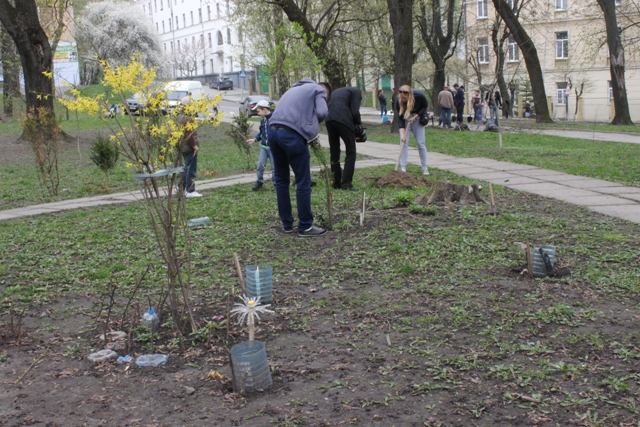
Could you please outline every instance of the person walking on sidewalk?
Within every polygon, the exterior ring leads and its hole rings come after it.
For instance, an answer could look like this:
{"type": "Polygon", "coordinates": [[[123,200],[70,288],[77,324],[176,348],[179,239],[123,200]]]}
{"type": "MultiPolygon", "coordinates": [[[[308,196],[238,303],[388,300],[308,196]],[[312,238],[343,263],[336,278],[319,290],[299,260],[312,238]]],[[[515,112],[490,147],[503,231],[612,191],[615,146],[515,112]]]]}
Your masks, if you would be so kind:
{"type": "Polygon", "coordinates": [[[445,127],[452,128],[451,121],[451,113],[454,106],[454,100],[450,88],[447,83],[438,96],[438,103],[440,107],[441,111],[440,116],[440,122],[444,128],[445,127]]]}
{"type": "Polygon", "coordinates": [[[382,89],[380,89],[377,96],[380,104],[380,108],[381,118],[386,115],[387,115],[387,100],[382,89]]]}
{"type": "Polygon", "coordinates": [[[425,125],[421,124],[421,118],[427,115],[428,102],[424,94],[418,90],[414,90],[408,85],[400,86],[398,99],[399,103],[399,128],[402,146],[401,150],[400,164],[402,172],[406,172],[406,168],[408,159],[408,148],[409,132],[413,133],[418,147],[422,167],[423,175],[429,175],[427,164],[427,153],[425,141],[425,125]]]}
{"type": "Polygon", "coordinates": [[[203,197],[200,193],[195,190],[195,184],[194,180],[197,173],[197,155],[199,151],[198,139],[195,130],[195,126],[191,117],[184,115],[180,121],[184,127],[184,134],[179,146],[184,162],[184,168],[182,176],[182,180],[180,186],[185,193],[185,198],[190,198],[203,197]]]}
{"type": "Polygon", "coordinates": [[[311,208],[311,183],[309,142],[318,137],[319,125],[326,117],[328,113],[327,101],[331,95],[331,86],[327,83],[317,83],[311,79],[304,79],[295,83],[281,98],[271,118],[268,136],[269,145],[273,155],[273,167],[275,178],[278,209],[283,228],[286,233],[293,233],[293,219],[289,188],[290,184],[289,167],[293,170],[295,176],[298,217],[298,235],[302,237],[313,237],[325,234],[326,230],[313,224],[313,216],[311,208]]]}
{"type": "Polygon", "coordinates": [[[362,124],[359,110],[361,101],[361,92],[355,87],[344,87],[334,91],[328,104],[328,112],[326,123],[330,149],[330,161],[333,178],[333,188],[338,189],[358,191],[358,188],[354,187],[352,182],[355,168],[356,156],[355,126],[362,124]],[[344,140],[346,156],[343,171],[340,164],[340,139],[344,140]]]}
{"type": "Polygon", "coordinates": [[[264,171],[266,167],[267,160],[270,160],[272,171],[272,181],[275,188],[275,175],[273,172],[274,164],[272,152],[268,144],[268,138],[269,120],[272,115],[270,108],[269,102],[265,100],[260,100],[253,109],[262,118],[260,123],[259,132],[255,138],[245,141],[250,145],[260,140],[261,144],[259,158],[256,171],[257,179],[256,183],[252,186],[252,190],[255,191],[259,190],[264,184],[264,171]]]}

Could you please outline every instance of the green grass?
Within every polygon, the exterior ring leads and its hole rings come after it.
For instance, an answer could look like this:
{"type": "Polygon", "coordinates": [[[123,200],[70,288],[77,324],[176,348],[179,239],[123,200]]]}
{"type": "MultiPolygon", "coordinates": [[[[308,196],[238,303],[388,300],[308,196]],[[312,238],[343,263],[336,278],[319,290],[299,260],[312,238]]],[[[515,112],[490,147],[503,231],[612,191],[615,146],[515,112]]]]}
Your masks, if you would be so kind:
{"type": "Polygon", "coordinates": [[[571,130],[593,131],[615,133],[640,133],[640,126],[636,125],[630,126],[616,126],[606,123],[583,123],[559,121],[548,124],[538,124],[533,120],[507,120],[503,122],[501,118],[500,121],[508,127],[531,129],[571,130]]]}
{"type": "MultiPolygon", "coordinates": [[[[466,158],[481,157],[522,164],[530,165],[571,174],[611,181],[630,186],[640,187],[640,144],[595,141],[534,134],[502,133],[503,151],[499,150],[498,134],[491,132],[450,132],[426,128],[425,136],[428,151],[466,158]]],[[[367,124],[368,140],[392,144],[399,144],[399,135],[389,133],[389,125],[367,124]]],[[[416,146],[412,137],[410,145],[416,146]]]]}
{"type": "MultiPolygon", "coordinates": [[[[273,191],[252,192],[244,185],[205,191],[205,197],[187,201],[188,217],[210,216],[212,224],[191,231],[193,244],[192,301],[198,323],[213,313],[225,313],[229,284],[236,283],[231,254],[238,253],[243,265],[265,263],[273,265],[276,315],[260,323],[259,339],[268,343],[270,360],[279,361],[272,373],[276,385],[286,384],[289,393],[266,395],[272,407],[284,406],[295,395],[310,401],[312,406],[323,403],[325,397],[362,390],[352,405],[397,413],[417,413],[429,405],[431,418],[447,425],[453,410],[460,425],[482,421],[480,425],[526,425],[531,413],[551,417],[561,426],[589,411],[618,425],[638,418],[635,398],[640,392],[640,378],[635,370],[639,356],[636,333],[640,270],[637,225],[595,214],[574,206],[495,187],[501,207],[500,216],[489,215],[489,206],[437,207],[432,215],[414,215],[404,205],[410,191],[376,187],[374,182],[393,168],[389,166],[356,171],[356,182],[371,198],[364,229],[357,225],[361,194],[334,192],[334,213],[339,229],[313,241],[282,234],[273,191]],[[530,280],[511,270],[525,265],[524,254],[514,242],[555,243],[559,262],[571,268],[573,276],[530,280]],[[281,372],[279,366],[312,362],[320,366],[345,365],[343,373],[323,369],[306,378],[281,372]]],[[[0,319],[10,307],[32,306],[35,314],[50,310],[49,327],[64,327],[66,309],[78,314],[89,337],[95,337],[97,308],[109,284],[116,283],[123,299],[132,295],[135,278],[151,264],[151,269],[133,302],[146,307],[148,297],[155,302],[165,273],[153,241],[144,204],[109,206],[0,222],[0,319]],[[78,312],[76,298],[93,302],[78,312]]],[[[205,357],[226,360],[224,333],[188,342],[188,346],[201,347],[203,357],[189,362],[206,365],[205,357]]],[[[326,221],[323,182],[313,192],[312,203],[318,224],[326,221]]],[[[136,351],[151,351],[154,344],[134,330],[136,351]]],[[[153,341],[165,342],[174,335],[170,327],[162,327],[153,341]]],[[[433,171],[434,179],[467,182],[447,172],[433,171]]],[[[91,343],[78,343],[72,354],[85,354],[91,343]]],[[[118,301],[111,315],[119,319],[126,301],[118,301]]],[[[61,341],[50,349],[62,353],[71,343],[61,341]]],[[[255,408],[238,408],[237,416],[248,416],[255,408]]],[[[234,341],[244,336],[233,322],[234,341]]],[[[185,365],[176,346],[174,359],[185,365]]],[[[221,405],[220,399],[211,399],[206,405],[221,405]]],[[[428,189],[419,187],[412,195],[423,194],[428,189]]]]}

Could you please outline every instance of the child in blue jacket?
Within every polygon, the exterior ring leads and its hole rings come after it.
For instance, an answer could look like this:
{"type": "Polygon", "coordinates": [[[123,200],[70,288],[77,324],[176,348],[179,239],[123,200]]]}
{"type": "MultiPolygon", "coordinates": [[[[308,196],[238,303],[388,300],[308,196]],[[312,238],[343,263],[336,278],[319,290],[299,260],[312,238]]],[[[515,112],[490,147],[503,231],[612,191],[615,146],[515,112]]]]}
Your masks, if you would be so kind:
{"type": "MultiPolygon", "coordinates": [[[[267,159],[270,159],[272,171],[273,169],[273,155],[268,144],[268,137],[269,123],[272,113],[270,107],[269,102],[265,100],[260,100],[253,109],[262,119],[260,123],[260,129],[255,138],[245,141],[251,146],[254,142],[261,141],[261,148],[257,165],[256,176],[257,174],[257,181],[252,187],[253,192],[258,190],[264,185],[264,171],[266,167],[267,159]]],[[[272,181],[275,187],[275,177],[272,172],[272,181]]]]}

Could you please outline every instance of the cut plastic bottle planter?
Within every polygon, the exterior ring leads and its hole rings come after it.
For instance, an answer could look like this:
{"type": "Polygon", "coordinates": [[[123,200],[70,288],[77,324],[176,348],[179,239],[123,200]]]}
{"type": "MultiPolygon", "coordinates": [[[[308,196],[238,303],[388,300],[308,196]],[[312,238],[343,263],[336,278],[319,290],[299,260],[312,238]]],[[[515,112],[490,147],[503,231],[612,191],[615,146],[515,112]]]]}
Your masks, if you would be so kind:
{"type": "Polygon", "coordinates": [[[248,298],[253,298],[260,297],[260,303],[268,303],[272,302],[272,269],[271,265],[261,264],[259,265],[250,265],[246,267],[246,290],[248,298]]]}
{"type": "Polygon", "coordinates": [[[166,176],[170,174],[178,174],[183,172],[184,168],[182,167],[176,167],[178,168],[166,169],[161,169],[151,173],[146,172],[142,173],[134,173],[134,177],[136,181],[143,181],[149,178],[166,176]]]}

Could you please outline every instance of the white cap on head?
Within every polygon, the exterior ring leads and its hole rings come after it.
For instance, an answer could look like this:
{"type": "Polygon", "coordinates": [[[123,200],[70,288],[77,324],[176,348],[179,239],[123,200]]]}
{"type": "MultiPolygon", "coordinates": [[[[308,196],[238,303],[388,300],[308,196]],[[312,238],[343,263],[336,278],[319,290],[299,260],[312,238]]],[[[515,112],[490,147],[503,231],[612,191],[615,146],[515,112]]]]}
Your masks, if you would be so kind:
{"type": "Polygon", "coordinates": [[[261,100],[251,109],[254,110],[255,110],[260,107],[266,108],[270,108],[269,102],[265,100],[261,100]]]}

